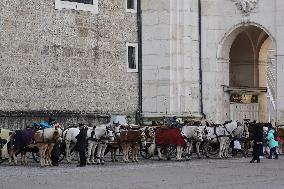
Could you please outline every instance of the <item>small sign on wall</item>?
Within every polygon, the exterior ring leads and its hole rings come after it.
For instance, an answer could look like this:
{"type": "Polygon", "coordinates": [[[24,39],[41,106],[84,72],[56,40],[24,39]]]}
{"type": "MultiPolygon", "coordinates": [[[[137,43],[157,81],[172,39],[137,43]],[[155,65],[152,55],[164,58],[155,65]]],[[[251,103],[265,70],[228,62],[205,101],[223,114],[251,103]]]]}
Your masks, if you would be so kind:
{"type": "Polygon", "coordinates": [[[258,95],[250,95],[244,94],[246,95],[242,94],[231,94],[230,98],[230,102],[233,103],[241,103],[245,104],[254,103],[258,103],[258,95]]]}

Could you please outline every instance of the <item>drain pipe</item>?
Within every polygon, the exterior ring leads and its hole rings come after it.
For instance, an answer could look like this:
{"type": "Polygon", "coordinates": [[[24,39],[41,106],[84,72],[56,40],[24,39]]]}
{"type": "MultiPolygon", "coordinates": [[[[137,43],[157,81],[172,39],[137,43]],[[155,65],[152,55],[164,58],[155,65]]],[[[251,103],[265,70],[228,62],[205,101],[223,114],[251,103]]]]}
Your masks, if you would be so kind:
{"type": "Polygon", "coordinates": [[[141,0],[137,0],[137,21],[138,37],[137,35],[138,41],[138,109],[136,117],[136,124],[138,124],[141,122],[142,112],[142,13],[141,4],[141,0]]]}
{"type": "Polygon", "coordinates": [[[198,29],[199,47],[199,80],[200,98],[200,112],[202,116],[202,118],[206,118],[206,115],[204,114],[203,105],[203,83],[202,64],[202,28],[201,11],[201,0],[198,0],[198,29]]]}

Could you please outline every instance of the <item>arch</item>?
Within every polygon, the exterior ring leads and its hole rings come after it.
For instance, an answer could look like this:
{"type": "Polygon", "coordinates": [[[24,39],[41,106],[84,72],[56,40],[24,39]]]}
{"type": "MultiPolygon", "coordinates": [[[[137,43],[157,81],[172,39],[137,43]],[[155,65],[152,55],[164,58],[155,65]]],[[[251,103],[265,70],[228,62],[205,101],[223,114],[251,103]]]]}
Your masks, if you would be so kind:
{"type": "Polygon", "coordinates": [[[217,56],[217,60],[229,60],[229,55],[230,49],[233,43],[236,38],[241,32],[245,31],[246,27],[250,26],[254,26],[259,28],[265,32],[272,40],[273,44],[273,49],[277,50],[276,49],[277,46],[276,41],[274,37],[269,31],[267,28],[255,22],[250,22],[249,24],[239,23],[230,28],[224,35],[218,44],[216,58],[217,56]]]}
{"type": "Polygon", "coordinates": [[[269,105],[270,105],[272,101],[267,99],[269,95],[261,89],[266,88],[269,89],[267,76],[267,61],[269,50],[276,51],[276,40],[266,28],[259,24],[252,22],[248,24],[241,23],[234,26],[222,37],[218,45],[217,52],[217,63],[224,63],[224,71],[228,70],[226,75],[224,78],[224,83],[228,85],[231,91],[224,93],[224,101],[225,107],[229,107],[230,116],[234,114],[235,115],[240,113],[242,118],[247,115],[250,117],[254,117],[260,121],[268,121],[268,115],[270,115],[269,105]],[[257,100],[250,104],[246,105],[242,102],[236,103],[229,98],[235,95],[239,95],[239,97],[248,98],[256,95],[257,100]],[[239,112],[233,108],[234,106],[239,108],[240,106],[243,110],[239,112]],[[244,112],[252,108],[256,111],[244,113],[244,112]],[[229,101],[225,99],[230,99],[229,101]]]}

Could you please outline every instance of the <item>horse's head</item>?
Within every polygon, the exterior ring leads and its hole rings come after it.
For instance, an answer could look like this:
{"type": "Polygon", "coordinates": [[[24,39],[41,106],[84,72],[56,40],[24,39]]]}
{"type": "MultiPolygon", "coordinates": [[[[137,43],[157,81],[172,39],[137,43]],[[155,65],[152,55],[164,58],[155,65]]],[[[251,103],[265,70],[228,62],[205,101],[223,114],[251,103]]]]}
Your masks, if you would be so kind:
{"type": "Polygon", "coordinates": [[[202,132],[203,132],[202,136],[203,134],[203,139],[207,141],[210,141],[211,139],[211,129],[209,127],[205,126],[202,132]]]}
{"type": "Polygon", "coordinates": [[[144,130],[142,129],[139,130],[141,139],[142,147],[145,148],[147,143],[146,139],[146,135],[144,130]]]}
{"type": "Polygon", "coordinates": [[[194,135],[193,135],[196,140],[200,142],[204,141],[203,140],[203,135],[202,137],[203,129],[201,126],[197,126],[195,130],[194,131],[194,135]]]}
{"type": "Polygon", "coordinates": [[[56,129],[53,134],[52,136],[52,140],[56,142],[61,141],[62,141],[62,139],[60,131],[56,129]]]}
{"type": "Polygon", "coordinates": [[[121,132],[121,125],[118,123],[120,122],[116,123],[113,123],[112,127],[114,132],[115,137],[119,137],[121,132]]]}
{"type": "Polygon", "coordinates": [[[113,132],[112,127],[108,126],[106,128],[106,137],[109,138],[110,141],[114,141],[114,136],[113,132]]]}

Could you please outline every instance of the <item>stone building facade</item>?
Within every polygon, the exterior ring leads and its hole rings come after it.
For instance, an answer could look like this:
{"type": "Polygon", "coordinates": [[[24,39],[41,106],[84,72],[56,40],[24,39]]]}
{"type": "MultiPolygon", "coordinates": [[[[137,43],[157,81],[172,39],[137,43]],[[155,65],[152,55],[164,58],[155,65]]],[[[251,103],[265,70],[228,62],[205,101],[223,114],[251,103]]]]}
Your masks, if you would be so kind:
{"type": "Polygon", "coordinates": [[[126,0],[93,0],[89,1],[79,0],[13,0],[0,0],[0,108],[1,114],[0,121],[1,127],[22,127],[28,125],[34,120],[39,120],[51,116],[57,118],[65,126],[79,119],[88,122],[106,121],[110,114],[118,114],[135,115],[138,107],[138,75],[136,70],[128,69],[127,44],[137,44],[137,20],[135,11],[127,9],[126,0]]]}
{"type": "Polygon", "coordinates": [[[217,120],[242,119],[249,118],[264,121],[273,120],[284,123],[284,92],[283,88],[284,78],[284,0],[166,0],[144,0],[142,4],[143,28],[143,115],[147,117],[156,117],[166,115],[176,115],[182,117],[200,117],[205,114],[207,119],[217,120]],[[198,59],[201,54],[201,63],[198,59]]]}

